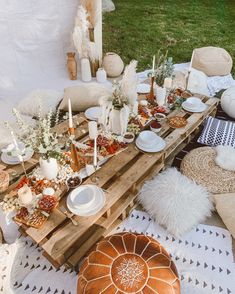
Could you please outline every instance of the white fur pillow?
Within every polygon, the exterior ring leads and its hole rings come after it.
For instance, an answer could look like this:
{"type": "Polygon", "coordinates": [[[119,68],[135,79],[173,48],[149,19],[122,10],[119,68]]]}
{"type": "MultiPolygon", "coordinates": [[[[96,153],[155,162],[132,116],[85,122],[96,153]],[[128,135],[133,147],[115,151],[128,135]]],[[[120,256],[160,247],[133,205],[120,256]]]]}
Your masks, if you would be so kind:
{"type": "Polygon", "coordinates": [[[208,96],[210,96],[209,90],[207,85],[207,81],[208,77],[202,72],[193,68],[192,67],[188,80],[188,85],[187,89],[193,93],[196,93],[208,96]]]}
{"type": "Polygon", "coordinates": [[[175,168],[170,168],[156,176],[153,180],[146,182],[142,188],[138,198],[144,209],[161,225],[165,226],[168,231],[175,236],[180,237],[211,215],[211,211],[213,210],[213,205],[209,199],[209,195],[205,188],[188,179],[187,177],[183,175],[175,168]]]}
{"type": "Polygon", "coordinates": [[[39,90],[35,90],[30,93],[18,104],[17,109],[23,114],[31,116],[37,116],[40,104],[41,104],[42,108],[42,112],[40,116],[45,117],[48,113],[51,108],[54,112],[55,111],[57,106],[62,99],[63,97],[63,92],[59,92],[54,90],[45,90],[37,89],[39,90]]]}
{"type": "Polygon", "coordinates": [[[217,154],[215,160],[216,164],[222,168],[223,169],[230,171],[235,171],[235,150],[233,147],[229,146],[224,146],[220,145],[216,147],[215,147],[217,154]]]}

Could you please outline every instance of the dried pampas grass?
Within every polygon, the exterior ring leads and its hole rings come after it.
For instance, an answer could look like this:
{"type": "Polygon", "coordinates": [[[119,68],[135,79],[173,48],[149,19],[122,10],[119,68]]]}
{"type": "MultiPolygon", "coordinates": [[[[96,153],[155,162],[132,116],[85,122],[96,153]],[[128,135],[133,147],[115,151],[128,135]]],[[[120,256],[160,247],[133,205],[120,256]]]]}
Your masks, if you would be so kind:
{"type": "Polygon", "coordinates": [[[80,58],[88,58],[89,54],[89,39],[88,28],[89,24],[88,19],[87,21],[88,15],[86,9],[81,5],[79,5],[76,18],[75,21],[75,25],[73,33],[73,39],[74,45],[78,53],[80,58]]]}
{"type": "Polygon", "coordinates": [[[88,19],[90,26],[88,27],[93,28],[96,26],[96,25],[98,21],[99,15],[98,16],[99,11],[98,7],[99,5],[99,1],[97,0],[81,0],[81,5],[87,10],[88,14],[88,19]]]}
{"type": "Polygon", "coordinates": [[[129,65],[126,66],[124,73],[123,78],[121,82],[121,89],[123,94],[128,98],[129,102],[132,106],[134,106],[137,100],[137,79],[136,70],[138,62],[136,60],[132,60],[129,65]]]}

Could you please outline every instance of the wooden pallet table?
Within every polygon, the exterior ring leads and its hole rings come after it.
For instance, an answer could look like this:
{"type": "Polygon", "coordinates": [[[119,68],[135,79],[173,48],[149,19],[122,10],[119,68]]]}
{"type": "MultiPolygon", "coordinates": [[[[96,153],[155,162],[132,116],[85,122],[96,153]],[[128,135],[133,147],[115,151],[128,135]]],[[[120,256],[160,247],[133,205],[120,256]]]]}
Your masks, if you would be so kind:
{"type": "MultiPolygon", "coordinates": [[[[59,208],[53,212],[44,226],[39,230],[22,226],[21,231],[30,237],[43,248],[43,253],[54,266],[59,267],[64,264],[69,267],[76,268],[80,261],[91,247],[99,240],[111,232],[128,214],[136,205],[136,200],[138,192],[144,181],[151,178],[156,174],[166,167],[168,163],[181,148],[189,141],[203,121],[207,116],[215,114],[219,99],[200,96],[200,98],[209,106],[204,112],[191,114],[181,110],[176,110],[169,114],[170,117],[177,115],[187,118],[188,124],[183,128],[173,130],[164,122],[160,135],[166,142],[166,146],[165,151],[151,154],[143,152],[137,149],[134,144],[130,144],[127,149],[112,158],[100,169],[93,175],[86,180],[84,184],[94,184],[94,178],[97,185],[105,190],[106,200],[105,206],[95,215],[88,217],[73,216],[79,222],[79,226],[74,226],[70,220],[61,212],[59,208]]],[[[75,134],[78,141],[88,135],[87,122],[83,116],[78,115],[74,119],[80,125],[75,134]]],[[[56,127],[56,131],[60,133],[67,133],[67,122],[64,122],[56,127]]],[[[61,200],[61,205],[66,206],[66,190],[60,192],[65,195],[61,200]]],[[[32,169],[32,166],[27,165],[27,169],[32,169]]],[[[10,188],[14,188],[14,183],[10,188]]]]}

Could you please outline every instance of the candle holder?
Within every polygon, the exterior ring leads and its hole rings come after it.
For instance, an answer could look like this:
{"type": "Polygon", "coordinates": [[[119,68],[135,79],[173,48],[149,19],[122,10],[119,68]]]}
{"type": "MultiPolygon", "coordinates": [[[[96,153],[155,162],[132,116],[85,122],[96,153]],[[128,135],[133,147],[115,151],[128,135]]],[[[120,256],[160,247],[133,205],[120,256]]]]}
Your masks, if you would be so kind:
{"type": "MultiPolygon", "coordinates": [[[[81,168],[80,161],[80,157],[77,152],[76,147],[72,142],[71,144],[70,150],[71,154],[71,164],[70,164],[72,169],[74,172],[78,172],[81,168]]],[[[75,133],[75,129],[73,128],[69,128],[69,133],[70,135],[74,135],[75,133]]]]}
{"type": "Polygon", "coordinates": [[[156,98],[156,97],[154,93],[154,88],[155,76],[152,74],[150,77],[150,87],[151,85],[150,90],[150,92],[147,96],[147,100],[152,104],[154,104],[156,101],[155,102],[156,98]]]}

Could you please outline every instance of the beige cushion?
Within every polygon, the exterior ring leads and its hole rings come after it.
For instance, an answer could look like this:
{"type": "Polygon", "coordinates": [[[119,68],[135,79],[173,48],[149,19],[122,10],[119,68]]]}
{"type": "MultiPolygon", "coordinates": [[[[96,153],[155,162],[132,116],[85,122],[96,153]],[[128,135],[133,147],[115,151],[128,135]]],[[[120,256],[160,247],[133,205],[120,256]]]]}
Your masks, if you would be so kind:
{"type": "Polygon", "coordinates": [[[235,238],[235,193],[229,193],[227,194],[218,194],[214,195],[214,197],[216,208],[218,213],[222,219],[224,223],[234,238],[235,238]]]}
{"type": "Polygon", "coordinates": [[[233,63],[232,59],[230,55],[225,49],[216,47],[204,47],[202,48],[194,49],[193,61],[192,62],[192,67],[205,73],[206,75],[211,76],[221,76],[230,74],[232,67],[233,63]]]}
{"type": "Polygon", "coordinates": [[[64,92],[64,97],[59,106],[59,109],[67,111],[68,109],[68,99],[70,98],[71,100],[72,110],[76,112],[79,111],[85,111],[88,107],[98,106],[100,98],[105,97],[107,97],[111,95],[111,89],[109,89],[103,86],[96,83],[91,83],[87,84],[83,84],[78,86],[70,87],[66,88],[64,92]]]}

